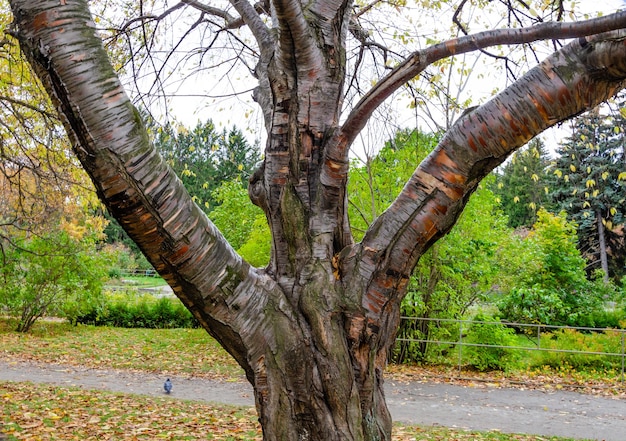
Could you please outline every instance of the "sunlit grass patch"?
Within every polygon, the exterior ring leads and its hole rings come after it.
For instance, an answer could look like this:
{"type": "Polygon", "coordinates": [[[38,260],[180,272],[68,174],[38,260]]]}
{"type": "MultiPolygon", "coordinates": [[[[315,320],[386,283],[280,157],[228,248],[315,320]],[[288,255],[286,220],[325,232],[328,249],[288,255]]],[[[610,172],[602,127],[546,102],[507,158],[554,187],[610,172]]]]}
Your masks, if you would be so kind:
{"type": "Polygon", "coordinates": [[[46,363],[58,363],[91,367],[120,369],[200,376],[225,379],[242,378],[243,371],[226,351],[202,329],[131,329],[88,326],[84,325],[72,326],[66,323],[50,322],[37,323],[31,333],[23,334],[12,331],[12,327],[4,320],[0,320],[0,337],[2,344],[0,355],[46,363]]]}

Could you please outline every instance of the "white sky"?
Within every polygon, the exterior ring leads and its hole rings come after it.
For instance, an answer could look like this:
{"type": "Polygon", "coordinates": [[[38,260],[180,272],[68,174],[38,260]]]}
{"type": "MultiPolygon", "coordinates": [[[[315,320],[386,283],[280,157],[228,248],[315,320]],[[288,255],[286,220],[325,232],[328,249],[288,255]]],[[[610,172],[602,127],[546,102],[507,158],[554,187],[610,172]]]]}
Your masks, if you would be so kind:
{"type": "MultiPolygon", "coordinates": [[[[209,76],[200,81],[177,84],[173,82],[168,88],[169,100],[166,110],[163,105],[150,108],[154,112],[161,112],[162,118],[179,122],[188,127],[194,127],[197,122],[212,119],[218,127],[231,128],[234,124],[245,133],[250,142],[260,141],[262,149],[264,142],[264,128],[261,113],[251,96],[251,89],[257,84],[246,69],[224,72],[222,66],[216,66],[217,71],[232,84],[231,90],[248,91],[235,97],[223,92],[224,84],[209,76]],[[201,96],[211,96],[207,98],[201,96]]],[[[471,97],[473,104],[488,99],[495,83],[501,88],[505,86],[503,74],[499,73],[495,77],[475,78],[463,98],[471,97]]],[[[392,134],[388,124],[379,125],[375,130],[364,131],[355,149],[359,157],[364,150],[378,149],[392,134]]],[[[407,101],[397,100],[389,104],[396,110],[385,110],[386,115],[393,115],[394,122],[403,127],[414,127],[421,124],[414,113],[406,110],[407,101]]],[[[583,12],[593,14],[601,10],[606,14],[626,6],[626,0],[582,0],[577,2],[583,12]]],[[[553,129],[541,136],[552,149],[563,135],[564,130],[553,129]]],[[[179,66],[182,76],[187,66],[179,66]]],[[[427,125],[423,125],[421,130],[428,131],[427,125]]]]}

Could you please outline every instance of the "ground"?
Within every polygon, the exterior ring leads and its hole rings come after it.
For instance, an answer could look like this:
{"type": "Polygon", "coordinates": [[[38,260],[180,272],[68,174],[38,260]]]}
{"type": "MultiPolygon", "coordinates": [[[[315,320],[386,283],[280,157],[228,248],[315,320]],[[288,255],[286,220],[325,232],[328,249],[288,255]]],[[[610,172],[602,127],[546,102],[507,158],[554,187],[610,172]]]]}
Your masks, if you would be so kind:
{"type": "MultiPolygon", "coordinates": [[[[385,390],[390,410],[395,421],[421,425],[435,425],[476,430],[495,430],[512,433],[528,433],[547,436],[555,436],[612,441],[622,441],[626,432],[626,400],[570,391],[543,388],[543,390],[505,387],[501,383],[472,381],[455,384],[411,379],[406,376],[398,376],[387,381],[385,390]]],[[[67,365],[29,362],[8,358],[0,359],[0,381],[26,381],[154,396],[164,396],[163,385],[165,378],[163,374],[107,369],[95,369],[67,365]]],[[[169,398],[202,401],[249,406],[253,406],[253,395],[250,386],[243,381],[224,381],[188,376],[171,376],[175,388],[169,398]]]]}

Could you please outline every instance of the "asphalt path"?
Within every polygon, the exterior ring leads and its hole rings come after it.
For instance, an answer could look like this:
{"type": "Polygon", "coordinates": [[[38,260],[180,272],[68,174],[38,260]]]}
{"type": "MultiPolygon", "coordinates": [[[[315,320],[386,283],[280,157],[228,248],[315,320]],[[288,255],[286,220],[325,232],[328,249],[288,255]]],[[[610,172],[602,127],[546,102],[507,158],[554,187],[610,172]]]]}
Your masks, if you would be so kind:
{"type": "MultiPolygon", "coordinates": [[[[423,382],[402,382],[386,381],[385,392],[393,420],[411,424],[486,431],[495,430],[507,433],[518,433],[611,441],[626,441],[626,400],[607,398],[567,391],[551,391],[525,390],[492,386],[475,387],[423,382]]],[[[153,396],[164,396],[162,375],[124,371],[91,369],[64,365],[38,364],[0,359],[0,381],[44,383],[65,386],[153,396]]],[[[248,383],[215,381],[202,378],[170,377],[174,387],[170,398],[201,401],[244,406],[254,406],[253,392],[248,383]]]]}

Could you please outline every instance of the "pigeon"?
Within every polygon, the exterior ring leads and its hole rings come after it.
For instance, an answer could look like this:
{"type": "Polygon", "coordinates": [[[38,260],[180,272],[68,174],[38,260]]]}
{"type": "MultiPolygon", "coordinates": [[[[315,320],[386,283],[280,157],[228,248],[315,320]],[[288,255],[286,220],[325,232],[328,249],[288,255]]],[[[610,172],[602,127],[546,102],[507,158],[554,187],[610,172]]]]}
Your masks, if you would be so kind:
{"type": "Polygon", "coordinates": [[[164,384],[164,389],[167,394],[170,394],[171,391],[173,386],[169,378],[168,377],[164,384]]]}

